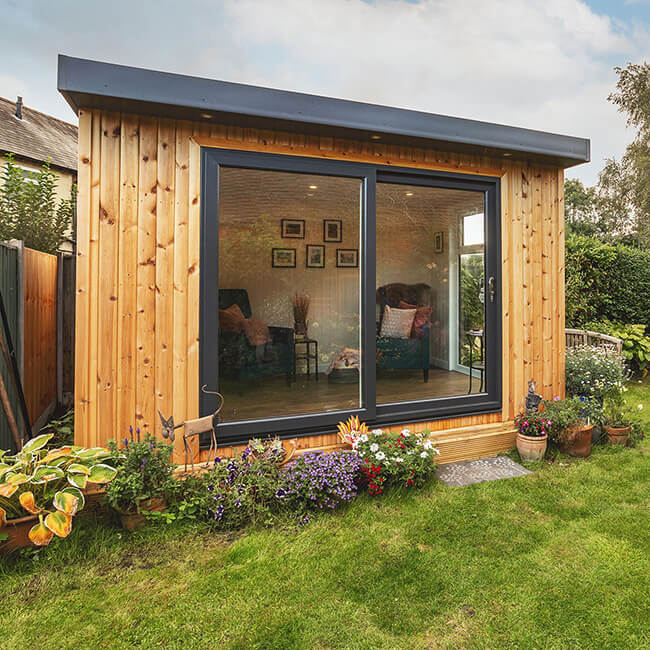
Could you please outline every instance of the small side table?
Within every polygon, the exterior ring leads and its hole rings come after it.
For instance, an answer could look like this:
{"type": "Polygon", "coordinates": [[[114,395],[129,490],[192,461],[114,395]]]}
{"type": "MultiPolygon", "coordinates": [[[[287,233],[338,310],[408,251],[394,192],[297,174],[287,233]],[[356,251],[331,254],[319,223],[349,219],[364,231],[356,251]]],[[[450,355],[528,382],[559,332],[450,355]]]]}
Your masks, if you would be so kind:
{"type": "Polygon", "coordinates": [[[296,367],[298,361],[304,360],[306,361],[307,371],[306,373],[308,377],[311,375],[311,362],[314,361],[315,372],[314,373],[317,382],[318,380],[318,344],[317,340],[309,338],[296,338],[294,342],[295,348],[295,353],[296,367]],[[299,345],[304,345],[304,352],[299,352],[299,345]]]}

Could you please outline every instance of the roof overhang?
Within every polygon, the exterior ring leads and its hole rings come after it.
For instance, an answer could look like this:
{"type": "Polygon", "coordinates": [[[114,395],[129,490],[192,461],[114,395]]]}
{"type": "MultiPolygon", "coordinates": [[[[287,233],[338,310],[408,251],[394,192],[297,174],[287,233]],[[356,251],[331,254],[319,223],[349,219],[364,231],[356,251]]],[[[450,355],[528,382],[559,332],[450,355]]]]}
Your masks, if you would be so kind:
{"type": "Polygon", "coordinates": [[[59,55],[58,66],[58,88],[75,112],[82,108],[128,112],[255,128],[281,130],[328,137],[344,138],[442,150],[537,161],[565,168],[590,161],[590,141],[586,139],[478,121],[351,101],[130,67],[59,55]]]}

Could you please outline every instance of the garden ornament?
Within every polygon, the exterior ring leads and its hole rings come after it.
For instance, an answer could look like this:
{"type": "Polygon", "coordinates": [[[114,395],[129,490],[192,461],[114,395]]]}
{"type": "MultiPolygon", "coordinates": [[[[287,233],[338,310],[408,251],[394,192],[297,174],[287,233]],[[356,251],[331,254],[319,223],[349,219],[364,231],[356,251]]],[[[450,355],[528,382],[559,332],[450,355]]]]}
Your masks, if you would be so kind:
{"type": "Polygon", "coordinates": [[[219,399],[219,407],[210,415],[192,420],[187,420],[180,424],[174,424],[173,416],[166,420],[160,411],[158,411],[162,426],[162,434],[163,438],[168,439],[173,443],[175,439],[175,429],[183,427],[184,460],[185,470],[187,473],[188,459],[193,473],[194,469],[193,457],[189,443],[190,439],[197,437],[204,433],[210,432],[211,441],[210,439],[209,458],[213,457],[212,451],[216,452],[217,444],[215,429],[219,421],[219,414],[224,402],[224,398],[220,393],[212,391],[208,391],[206,384],[200,389],[206,394],[216,395],[219,399]]]}
{"type": "Polygon", "coordinates": [[[526,398],[526,410],[533,411],[537,411],[539,405],[542,400],[542,396],[536,393],[536,383],[533,379],[528,382],[528,392],[526,398]]]}

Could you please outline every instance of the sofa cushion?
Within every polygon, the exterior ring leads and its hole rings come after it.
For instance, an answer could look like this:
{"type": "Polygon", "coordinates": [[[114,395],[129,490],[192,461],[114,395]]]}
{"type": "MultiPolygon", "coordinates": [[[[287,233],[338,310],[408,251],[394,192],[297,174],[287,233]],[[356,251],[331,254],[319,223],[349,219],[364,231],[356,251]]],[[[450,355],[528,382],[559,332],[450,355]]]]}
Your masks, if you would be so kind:
{"type": "Polygon", "coordinates": [[[219,309],[219,327],[222,332],[241,333],[243,330],[245,318],[240,308],[237,304],[233,304],[226,309],[219,309]]]}
{"type": "Polygon", "coordinates": [[[252,346],[263,345],[270,341],[270,337],[269,330],[266,324],[259,318],[252,317],[243,320],[243,330],[248,342],[252,346]]]}
{"type": "Polygon", "coordinates": [[[433,309],[432,307],[418,306],[412,305],[404,301],[400,301],[399,306],[400,309],[416,309],[416,312],[412,327],[411,336],[420,337],[424,335],[425,331],[425,327],[427,323],[430,323],[433,309]]]}
{"type": "Polygon", "coordinates": [[[380,336],[385,337],[408,339],[410,336],[416,312],[416,308],[406,309],[393,308],[386,304],[384,311],[381,325],[380,336]]]}

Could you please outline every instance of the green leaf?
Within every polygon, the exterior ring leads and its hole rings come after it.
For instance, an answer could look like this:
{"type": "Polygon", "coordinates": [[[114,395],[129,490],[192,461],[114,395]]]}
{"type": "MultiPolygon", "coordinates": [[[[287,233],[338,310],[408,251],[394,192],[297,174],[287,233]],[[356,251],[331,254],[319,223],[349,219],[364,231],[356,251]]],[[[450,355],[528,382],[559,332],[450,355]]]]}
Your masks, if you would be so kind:
{"type": "Polygon", "coordinates": [[[72,517],[64,512],[56,510],[55,512],[48,514],[45,520],[45,526],[56,535],[63,538],[68,536],[71,530],[72,517]]]}
{"type": "Polygon", "coordinates": [[[75,474],[82,474],[86,475],[86,476],[90,474],[90,468],[85,465],[78,463],[72,463],[67,469],[68,473],[75,474]]]}
{"type": "Polygon", "coordinates": [[[72,486],[76,487],[82,490],[86,488],[88,479],[86,475],[82,474],[69,474],[67,477],[68,483],[72,486]]]}
{"type": "Polygon", "coordinates": [[[21,452],[35,452],[43,447],[53,438],[54,434],[44,434],[32,439],[25,444],[21,452]]]}
{"type": "Polygon", "coordinates": [[[61,490],[61,492],[75,496],[76,496],[79,502],[78,505],[78,511],[84,508],[85,504],[85,498],[81,490],[75,487],[66,487],[61,490]]]}
{"type": "Polygon", "coordinates": [[[6,483],[14,485],[21,485],[25,483],[29,480],[29,476],[23,473],[8,473],[5,478],[6,483]]]}
{"type": "Polygon", "coordinates": [[[116,469],[105,464],[98,464],[90,467],[90,473],[87,478],[90,482],[103,484],[104,483],[108,483],[113,480],[117,473],[116,469]]]}
{"type": "Polygon", "coordinates": [[[101,447],[95,447],[97,448],[82,449],[75,452],[75,456],[80,459],[90,460],[91,459],[105,458],[110,456],[110,452],[108,449],[101,447]]]}
{"type": "Polygon", "coordinates": [[[73,517],[79,509],[83,507],[83,496],[77,488],[71,487],[55,493],[53,500],[53,504],[56,509],[73,517]]]}
{"type": "Polygon", "coordinates": [[[52,480],[63,478],[65,476],[63,471],[59,468],[54,466],[41,466],[36,470],[31,478],[31,482],[35,484],[42,484],[52,480]]]}

